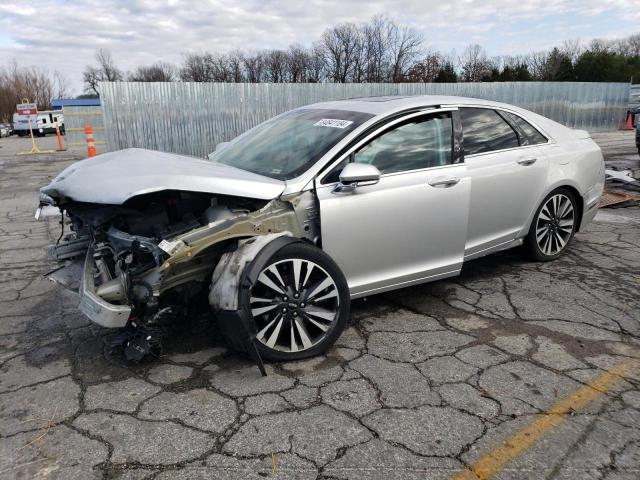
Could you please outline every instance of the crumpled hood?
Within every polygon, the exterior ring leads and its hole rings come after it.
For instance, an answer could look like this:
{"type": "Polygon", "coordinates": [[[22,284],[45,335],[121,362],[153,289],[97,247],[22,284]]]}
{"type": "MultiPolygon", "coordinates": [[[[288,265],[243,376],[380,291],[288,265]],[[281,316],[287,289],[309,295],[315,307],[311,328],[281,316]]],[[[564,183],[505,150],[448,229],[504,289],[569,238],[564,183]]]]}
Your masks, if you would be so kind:
{"type": "Polygon", "coordinates": [[[136,148],[122,150],[103,154],[74,163],[65,169],[47,186],[42,188],[42,192],[57,199],[66,198],[80,202],[120,205],[130,198],[142,194],[166,190],[177,190],[209,193],[267,200],[278,197],[284,190],[285,186],[284,182],[218,163],[193,157],[136,148]]]}

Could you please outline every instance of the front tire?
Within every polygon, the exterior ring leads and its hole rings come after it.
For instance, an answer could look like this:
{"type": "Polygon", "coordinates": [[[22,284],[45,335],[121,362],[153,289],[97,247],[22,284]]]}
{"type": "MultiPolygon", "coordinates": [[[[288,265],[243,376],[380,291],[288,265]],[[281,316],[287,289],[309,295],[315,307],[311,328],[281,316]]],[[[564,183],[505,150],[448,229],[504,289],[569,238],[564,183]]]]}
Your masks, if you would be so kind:
{"type": "Polygon", "coordinates": [[[574,195],[569,189],[559,188],[548,194],[537,209],[524,243],[526,251],[532,259],[539,261],[551,261],[559,257],[565,252],[575,233],[578,223],[578,206],[574,195]]]}
{"type": "Polygon", "coordinates": [[[325,252],[315,246],[299,242],[284,246],[267,261],[251,289],[243,290],[240,295],[240,305],[249,319],[254,322],[256,333],[256,345],[263,359],[274,361],[293,361],[322,354],[336,341],[348,322],[350,306],[350,297],[346,279],[337,265],[325,252]]]}

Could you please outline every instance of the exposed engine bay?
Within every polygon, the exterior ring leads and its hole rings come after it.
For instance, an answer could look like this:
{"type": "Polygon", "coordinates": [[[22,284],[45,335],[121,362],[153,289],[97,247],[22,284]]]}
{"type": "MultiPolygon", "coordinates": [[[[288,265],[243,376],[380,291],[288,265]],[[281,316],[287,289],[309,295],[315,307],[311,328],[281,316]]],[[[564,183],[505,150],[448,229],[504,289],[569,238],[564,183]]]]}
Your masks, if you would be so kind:
{"type": "MultiPolygon", "coordinates": [[[[60,239],[49,247],[49,258],[65,264],[66,268],[51,275],[52,279],[73,288],[79,287],[81,311],[95,322],[105,327],[125,329],[113,346],[114,351],[120,349],[128,361],[137,361],[149,353],[158,353],[164,327],[185,318],[191,309],[216,300],[206,301],[209,290],[216,287],[212,275],[223,255],[236,251],[240,240],[253,237],[286,235],[319,243],[319,217],[315,194],[310,191],[271,200],[264,200],[197,192],[170,190],[135,196],[120,205],[78,202],[41,193],[41,206],[56,205],[62,214],[60,239]],[[73,279],[80,280],[80,285],[74,285],[73,279]]],[[[221,307],[211,303],[214,309],[221,307]]]]}

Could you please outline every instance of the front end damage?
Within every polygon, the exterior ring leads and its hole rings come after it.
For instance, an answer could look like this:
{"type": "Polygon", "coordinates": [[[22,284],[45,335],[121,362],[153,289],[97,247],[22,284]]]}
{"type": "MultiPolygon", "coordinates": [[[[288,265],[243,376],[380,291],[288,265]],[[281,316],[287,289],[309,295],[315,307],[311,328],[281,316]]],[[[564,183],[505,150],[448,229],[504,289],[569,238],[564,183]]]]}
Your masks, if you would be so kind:
{"type": "Polygon", "coordinates": [[[55,205],[62,214],[62,232],[57,243],[48,248],[49,259],[62,263],[65,267],[50,275],[51,279],[78,291],[80,298],[80,310],[94,322],[104,327],[122,329],[109,350],[129,361],[138,361],[147,354],[160,352],[163,335],[169,328],[187,317],[196,307],[208,304],[217,312],[238,310],[237,300],[243,271],[264,246],[278,238],[305,239],[316,244],[319,239],[319,219],[315,195],[309,191],[270,200],[264,200],[196,192],[164,191],[136,196],[119,205],[77,202],[66,198],[41,195],[41,205],[55,205]]]}

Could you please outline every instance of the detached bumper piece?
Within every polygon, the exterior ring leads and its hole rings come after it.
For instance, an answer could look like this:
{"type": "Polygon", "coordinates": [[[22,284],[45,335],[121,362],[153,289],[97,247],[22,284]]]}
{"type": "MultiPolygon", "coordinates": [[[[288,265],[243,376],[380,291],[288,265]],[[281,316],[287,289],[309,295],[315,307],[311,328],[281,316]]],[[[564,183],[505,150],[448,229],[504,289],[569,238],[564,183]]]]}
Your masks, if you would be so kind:
{"type": "Polygon", "coordinates": [[[96,269],[93,257],[94,250],[91,246],[87,251],[79,293],[80,295],[80,304],[79,309],[90,319],[94,322],[106,328],[120,328],[126,326],[132,311],[130,306],[112,304],[99,297],[95,292],[94,274],[96,269]]]}

